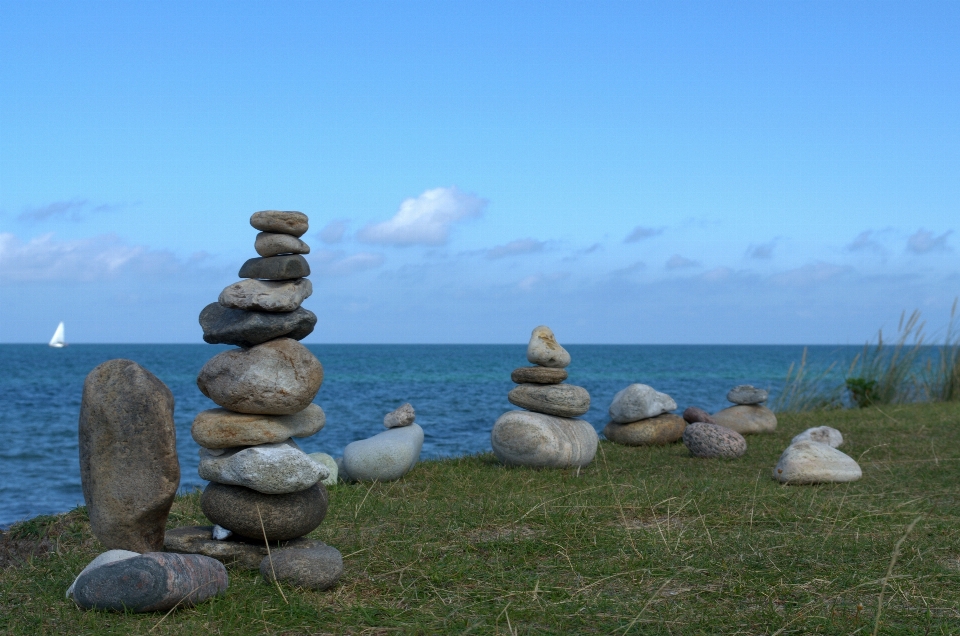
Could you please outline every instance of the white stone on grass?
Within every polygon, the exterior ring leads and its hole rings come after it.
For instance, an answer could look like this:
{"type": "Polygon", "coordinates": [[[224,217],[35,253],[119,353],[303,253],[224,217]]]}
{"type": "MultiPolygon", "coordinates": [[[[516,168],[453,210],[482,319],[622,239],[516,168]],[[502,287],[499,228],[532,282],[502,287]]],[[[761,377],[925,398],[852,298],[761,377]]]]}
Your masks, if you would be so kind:
{"type": "Polygon", "coordinates": [[[618,392],[615,396],[609,408],[609,416],[613,422],[625,424],[657,416],[677,409],[677,404],[669,395],[659,392],[645,384],[635,383],[618,392]]]}
{"type": "Polygon", "coordinates": [[[573,468],[587,466],[594,458],[599,440],[597,433],[591,424],[581,419],[560,417],[533,412],[516,410],[505,413],[496,422],[491,433],[491,445],[496,456],[503,464],[541,468],[573,468]]]}
{"type": "Polygon", "coordinates": [[[424,431],[417,423],[387,430],[367,439],[356,441],[348,444],[344,450],[341,475],[344,480],[357,481],[390,481],[398,479],[411,470],[418,460],[424,439],[424,431]]]}
{"type": "Polygon", "coordinates": [[[811,441],[824,443],[834,448],[841,446],[843,442],[843,437],[841,432],[834,428],[826,426],[821,426],[808,429],[797,435],[791,440],[791,445],[801,441],[811,441]]]}
{"type": "Polygon", "coordinates": [[[781,482],[791,484],[810,484],[832,482],[851,482],[861,478],[862,472],[856,461],[840,451],[826,444],[813,441],[801,441],[789,446],[783,453],[773,471],[773,477],[781,482]]]}
{"type": "Polygon", "coordinates": [[[313,460],[290,439],[286,442],[228,449],[222,454],[216,457],[201,447],[198,472],[202,479],[228,485],[241,486],[266,494],[282,494],[296,492],[307,489],[330,474],[327,469],[313,460]]]}

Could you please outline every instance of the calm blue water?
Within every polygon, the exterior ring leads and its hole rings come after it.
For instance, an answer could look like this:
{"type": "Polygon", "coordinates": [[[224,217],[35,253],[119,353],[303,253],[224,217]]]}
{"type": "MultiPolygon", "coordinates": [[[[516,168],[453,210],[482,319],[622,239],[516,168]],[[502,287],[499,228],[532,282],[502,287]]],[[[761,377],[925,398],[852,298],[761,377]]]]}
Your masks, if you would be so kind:
{"type": "MultiPolygon", "coordinates": [[[[229,347],[205,345],[74,345],[58,350],[42,345],[0,345],[0,526],[37,515],[63,512],[83,502],[79,473],[77,429],[83,381],[90,369],[111,358],[133,359],[167,383],[174,396],[182,489],[206,485],[197,475],[198,447],[188,432],[196,412],[216,406],[199,392],[195,383],[197,372],[210,357],[229,347]]],[[[307,452],[323,451],[337,457],[347,443],[381,432],[383,415],[404,402],[412,402],[426,434],[422,459],[489,451],[489,433],[497,417],[514,407],[505,398],[512,386],[510,371],[526,364],[524,344],[512,345],[314,345],[309,347],[324,365],[325,379],[316,401],[327,414],[327,425],[318,435],[297,442],[307,452]]],[[[592,396],[592,408],[585,418],[600,431],[606,423],[606,411],[615,393],[634,381],[648,384],[673,396],[681,409],[694,404],[712,411],[726,406],[725,394],[731,386],[743,383],[768,388],[775,396],[791,363],[800,360],[803,346],[625,346],[567,345],[572,357],[568,382],[585,387],[592,396]]],[[[808,362],[812,368],[851,359],[861,347],[810,346],[808,362]]]]}

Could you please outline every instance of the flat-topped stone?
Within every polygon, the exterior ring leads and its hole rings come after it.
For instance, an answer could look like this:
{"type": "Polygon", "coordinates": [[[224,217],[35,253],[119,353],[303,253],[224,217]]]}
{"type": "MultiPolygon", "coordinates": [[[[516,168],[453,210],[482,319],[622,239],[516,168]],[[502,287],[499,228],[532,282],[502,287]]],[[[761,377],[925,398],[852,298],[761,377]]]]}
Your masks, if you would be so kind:
{"type": "Polygon", "coordinates": [[[201,499],[201,508],[205,516],[212,522],[230,530],[240,536],[255,540],[264,540],[264,532],[268,541],[282,541],[304,536],[320,525],[326,515],[328,500],[326,488],[318,483],[307,489],[288,494],[268,495],[247,488],[210,482],[204,490],[201,499]]]}
{"type": "Polygon", "coordinates": [[[201,448],[198,472],[202,479],[223,484],[242,486],[266,494],[284,494],[306,489],[328,476],[329,471],[311,459],[291,439],[284,442],[218,450],[215,454],[206,448],[201,448]]]}
{"type": "Polygon", "coordinates": [[[812,441],[824,443],[834,448],[840,447],[843,443],[843,437],[841,432],[834,428],[826,426],[821,426],[808,429],[797,435],[792,439],[791,444],[803,441],[812,441]]]}
{"type": "Polygon", "coordinates": [[[309,228],[307,215],[297,211],[286,211],[268,210],[254,213],[250,219],[251,226],[263,232],[279,233],[299,237],[306,233],[309,228]]]}
{"type": "Polygon", "coordinates": [[[383,422],[386,428],[394,428],[408,426],[414,423],[415,419],[415,411],[410,403],[405,403],[393,411],[385,415],[383,422]]]}
{"type": "Polygon", "coordinates": [[[763,405],[737,405],[719,411],[712,416],[714,422],[743,434],[754,434],[769,433],[776,430],[777,422],[775,413],[763,405]]]}
{"type": "Polygon", "coordinates": [[[415,423],[407,426],[392,428],[366,439],[353,442],[345,446],[340,477],[346,481],[392,481],[400,478],[414,467],[419,458],[424,438],[423,429],[415,423]]]}
{"type": "Polygon", "coordinates": [[[571,358],[568,352],[558,344],[552,331],[547,326],[538,326],[533,331],[527,349],[527,358],[530,363],[548,368],[565,368],[570,364],[571,358]]]}
{"type": "Polygon", "coordinates": [[[517,384],[559,384],[568,378],[568,372],[564,369],[560,369],[538,366],[531,367],[521,367],[513,370],[511,374],[511,380],[517,384]]]}
{"type": "Polygon", "coordinates": [[[229,285],[221,292],[218,301],[224,307],[249,311],[280,312],[291,312],[299,308],[303,301],[311,295],[313,290],[311,280],[304,278],[285,281],[274,281],[254,279],[247,279],[229,285]]]}
{"type": "Polygon", "coordinates": [[[498,460],[507,465],[541,468],[574,468],[587,466],[594,459],[599,439],[597,433],[591,424],[581,419],[565,418],[519,410],[506,412],[496,422],[491,433],[491,445],[498,460]]]}
{"type": "Polygon", "coordinates": [[[566,384],[554,384],[550,385],[534,384],[519,384],[508,393],[508,400],[515,405],[536,412],[560,417],[573,418],[585,414],[590,409],[590,394],[582,387],[566,384]]]}
{"type": "Polygon", "coordinates": [[[270,582],[277,580],[299,587],[320,591],[332,587],[339,579],[343,571],[343,560],[339,551],[328,544],[309,548],[289,547],[274,551],[262,560],[259,569],[262,576],[270,582]]]}
{"type": "MultiPolygon", "coordinates": [[[[164,542],[164,548],[167,552],[189,554],[199,554],[213,558],[228,566],[252,570],[258,569],[262,560],[266,557],[268,551],[262,537],[258,539],[248,539],[238,535],[233,535],[225,540],[212,539],[213,526],[207,526],[191,526],[178,528],[167,531],[164,542]]],[[[278,542],[271,542],[270,549],[272,551],[287,547],[310,548],[326,545],[320,541],[302,537],[278,542]]]]}
{"type": "Polygon", "coordinates": [[[282,442],[292,437],[304,438],[313,435],[322,429],[325,424],[325,414],[317,404],[309,404],[305,409],[290,415],[262,415],[238,413],[222,408],[211,409],[200,412],[194,420],[191,431],[192,438],[201,446],[210,449],[222,449],[240,446],[250,446],[282,442]]]}
{"type": "Polygon", "coordinates": [[[310,253],[310,247],[304,242],[298,238],[288,234],[265,232],[260,232],[256,237],[254,246],[255,250],[260,256],[265,257],[274,256],[284,254],[306,254],[310,253]]]}
{"type": "Polygon", "coordinates": [[[720,425],[706,422],[696,422],[687,425],[682,436],[683,442],[693,456],[701,458],[716,458],[735,459],[744,455],[747,449],[746,440],[737,432],[720,425]]]}
{"type": "Polygon", "coordinates": [[[652,417],[675,410],[677,406],[675,401],[667,394],[659,392],[645,384],[636,383],[630,385],[616,394],[609,408],[609,415],[611,420],[616,423],[629,423],[652,417]]]}
{"type": "Polygon", "coordinates": [[[661,415],[634,422],[622,424],[610,421],[603,430],[604,437],[613,442],[630,446],[666,445],[678,441],[682,436],[687,424],[685,420],[679,416],[671,414],[661,414],[661,415]]]}
{"type": "Polygon", "coordinates": [[[314,313],[301,307],[288,313],[259,312],[227,308],[215,302],[206,306],[200,313],[199,321],[202,328],[204,341],[210,344],[226,344],[244,347],[251,347],[281,337],[301,340],[312,332],[318,320],[314,313]]]}
{"type": "Polygon", "coordinates": [[[862,472],[856,461],[842,452],[826,444],[809,440],[792,443],[783,453],[773,471],[773,478],[783,483],[792,484],[808,484],[855,481],[861,478],[862,472]]]}
{"type": "Polygon", "coordinates": [[[242,278],[273,280],[285,280],[301,278],[309,276],[310,272],[309,264],[301,254],[264,257],[255,257],[247,260],[239,271],[238,276],[242,278]]]}
{"type": "Polygon", "coordinates": [[[738,385],[729,391],[727,395],[727,400],[739,405],[751,405],[763,403],[768,399],[768,391],[757,388],[751,385],[738,385]]]}

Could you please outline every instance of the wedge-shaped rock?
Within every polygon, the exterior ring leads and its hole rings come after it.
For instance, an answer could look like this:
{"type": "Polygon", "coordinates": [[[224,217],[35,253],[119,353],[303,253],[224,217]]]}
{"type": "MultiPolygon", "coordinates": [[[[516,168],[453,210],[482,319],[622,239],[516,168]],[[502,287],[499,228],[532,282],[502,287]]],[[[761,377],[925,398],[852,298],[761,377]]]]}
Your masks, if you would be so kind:
{"type": "Polygon", "coordinates": [[[826,444],[813,441],[800,441],[789,446],[783,453],[773,471],[773,478],[781,482],[791,484],[807,484],[856,481],[861,478],[862,472],[856,461],[842,452],[826,444]]]}
{"type": "Polygon", "coordinates": [[[677,406],[675,401],[667,394],[659,392],[645,384],[635,383],[618,392],[615,396],[609,408],[609,415],[612,422],[624,424],[654,417],[675,410],[677,406]]]}
{"type": "Polygon", "coordinates": [[[590,394],[582,387],[566,384],[543,385],[539,384],[520,384],[508,393],[508,400],[515,405],[535,412],[570,418],[579,416],[588,412],[590,407],[590,394]]]}
{"type": "Polygon", "coordinates": [[[414,423],[415,419],[415,411],[410,403],[405,403],[393,411],[385,415],[383,422],[385,427],[389,429],[407,426],[414,423]]]}
{"type": "Polygon", "coordinates": [[[568,378],[568,372],[564,369],[560,369],[537,366],[531,367],[521,367],[514,369],[511,375],[511,379],[514,383],[519,384],[533,383],[534,384],[559,384],[568,378]]]}
{"type": "Polygon", "coordinates": [[[565,468],[584,467],[592,461],[596,452],[599,438],[592,425],[581,419],[565,418],[525,411],[508,411],[497,420],[491,433],[491,443],[494,453],[501,462],[508,465],[542,468],[565,468]]]}
{"type": "Polygon", "coordinates": [[[293,414],[276,416],[243,414],[219,408],[202,411],[195,418],[191,431],[192,437],[200,446],[210,449],[221,449],[240,446],[250,446],[283,442],[292,437],[302,438],[312,436],[325,426],[325,414],[317,404],[310,404],[303,410],[293,414]]]}
{"type": "Polygon", "coordinates": [[[274,551],[261,562],[259,569],[262,576],[269,581],[278,580],[295,586],[319,591],[332,587],[339,579],[343,571],[343,561],[339,550],[328,545],[323,545],[307,548],[289,547],[274,551]]]}
{"type": "Polygon", "coordinates": [[[210,344],[226,344],[244,347],[251,347],[281,337],[301,340],[312,332],[317,322],[316,315],[302,307],[288,313],[256,312],[227,308],[216,302],[208,305],[200,312],[199,321],[202,328],[204,341],[210,344]]]}
{"type": "Polygon", "coordinates": [[[545,367],[562,369],[570,364],[571,358],[568,352],[558,344],[551,329],[545,326],[538,326],[533,331],[527,349],[527,360],[533,364],[545,367]]]}
{"type": "Polygon", "coordinates": [[[703,422],[696,422],[686,426],[682,436],[683,442],[693,456],[701,458],[717,458],[734,459],[743,456],[748,448],[745,439],[737,432],[718,424],[703,422]]]}
{"type": "Polygon", "coordinates": [[[624,424],[609,422],[603,431],[604,436],[609,440],[616,443],[632,446],[664,445],[678,441],[682,436],[687,424],[682,417],[671,414],[662,414],[655,417],[624,424]]]}
{"type": "Polygon", "coordinates": [[[283,254],[308,254],[311,248],[304,242],[298,238],[287,234],[264,232],[260,232],[255,239],[255,249],[258,254],[263,257],[273,256],[283,254]]]}
{"type": "Polygon", "coordinates": [[[279,256],[252,258],[246,261],[239,271],[238,276],[242,278],[273,280],[286,280],[302,278],[310,275],[309,264],[302,255],[283,255],[279,256]]]}
{"type": "MultiPolygon", "coordinates": [[[[186,554],[201,554],[215,559],[228,566],[254,570],[258,569],[268,551],[262,537],[255,539],[232,535],[227,540],[216,540],[211,537],[214,526],[190,526],[168,530],[165,537],[164,547],[167,552],[186,554]]],[[[271,543],[270,552],[287,547],[309,548],[326,545],[321,541],[304,538],[297,538],[292,540],[271,543]]]]}
{"type": "Polygon", "coordinates": [[[279,233],[299,237],[306,233],[309,228],[307,215],[297,211],[284,211],[268,210],[254,213],[251,217],[250,222],[251,226],[263,232],[279,233]]]}
{"type": "Polygon", "coordinates": [[[398,479],[411,470],[418,461],[424,438],[424,431],[418,424],[414,423],[407,426],[389,429],[370,438],[353,442],[345,446],[340,477],[346,481],[390,481],[398,479]]]}
{"type": "Polygon", "coordinates": [[[246,279],[230,285],[223,290],[219,297],[219,302],[222,306],[249,311],[280,312],[292,312],[299,308],[303,301],[312,294],[312,284],[308,279],[302,278],[288,281],[269,281],[254,279],[246,279]]]}
{"type": "Polygon", "coordinates": [[[841,432],[834,428],[826,426],[821,426],[808,429],[797,435],[791,440],[791,445],[801,441],[811,441],[824,443],[836,449],[843,444],[843,437],[841,432]]]}
{"type": "Polygon", "coordinates": [[[754,434],[769,433],[775,431],[777,426],[777,421],[775,413],[767,407],[760,405],[738,405],[721,410],[712,416],[714,422],[743,434],[754,434]]]}
{"type": "MultiPolygon", "coordinates": [[[[118,561],[140,556],[140,553],[127,550],[117,549],[109,550],[100,554],[89,563],[80,573],[77,578],[101,566],[118,561]]],[[[66,592],[66,598],[72,598],[76,583],[76,578],[66,592]]]]}
{"type": "Polygon", "coordinates": [[[264,532],[268,541],[288,540],[304,536],[319,526],[325,517],[328,505],[328,495],[325,487],[318,483],[307,489],[288,494],[268,495],[244,487],[219,484],[211,481],[201,495],[201,510],[210,521],[244,537],[255,540],[264,540],[264,532]]]}
{"type": "Polygon", "coordinates": [[[216,455],[201,447],[198,473],[202,479],[223,484],[242,486],[267,494],[284,494],[306,489],[328,476],[329,471],[311,459],[291,439],[280,443],[227,449],[216,455]]]}

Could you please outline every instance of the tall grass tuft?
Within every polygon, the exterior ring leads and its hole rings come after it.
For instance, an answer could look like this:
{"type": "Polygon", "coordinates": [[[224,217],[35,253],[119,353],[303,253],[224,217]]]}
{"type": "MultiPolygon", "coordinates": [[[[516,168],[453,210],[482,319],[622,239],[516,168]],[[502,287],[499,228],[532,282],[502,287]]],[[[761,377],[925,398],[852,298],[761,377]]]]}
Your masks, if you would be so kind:
{"type": "Polygon", "coordinates": [[[958,332],[956,323],[958,299],[955,299],[952,307],[950,321],[947,327],[943,344],[938,347],[938,358],[936,366],[929,360],[923,376],[923,383],[927,399],[934,401],[951,401],[960,400],[960,332],[958,332]]]}
{"type": "Polygon", "coordinates": [[[878,333],[878,343],[872,347],[867,342],[862,352],[855,357],[850,366],[845,383],[850,398],[854,405],[861,407],[917,401],[923,394],[923,388],[916,372],[918,361],[923,352],[923,331],[924,323],[920,322],[920,311],[916,310],[908,317],[902,312],[898,328],[898,337],[892,348],[884,343],[882,329],[878,333]]]}
{"type": "Polygon", "coordinates": [[[831,381],[830,377],[837,363],[832,363],[825,369],[819,372],[811,373],[807,366],[807,350],[805,346],[799,366],[791,362],[785,381],[783,389],[773,403],[773,410],[780,412],[800,412],[837,409],[842,407],[843,387],[831,381]]]}

